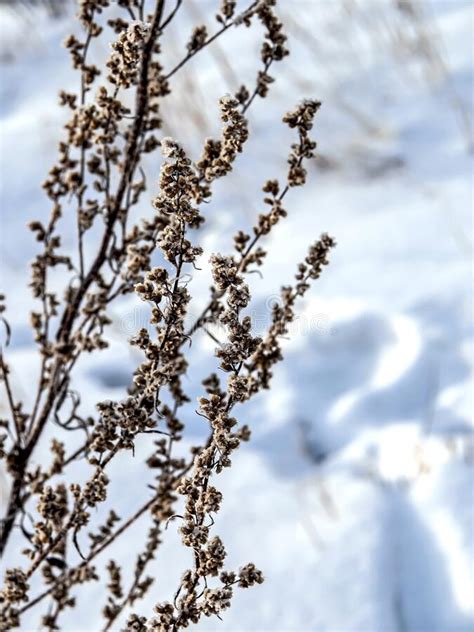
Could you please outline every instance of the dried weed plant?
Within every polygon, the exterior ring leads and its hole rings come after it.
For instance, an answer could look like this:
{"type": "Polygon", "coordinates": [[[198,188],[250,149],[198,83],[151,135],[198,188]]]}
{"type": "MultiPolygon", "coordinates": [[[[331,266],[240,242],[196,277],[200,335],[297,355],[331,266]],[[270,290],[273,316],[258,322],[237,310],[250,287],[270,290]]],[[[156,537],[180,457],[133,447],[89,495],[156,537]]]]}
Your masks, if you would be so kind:
{"type": "MultiPolygon", "coordinates": [[[[234,408],[270,386],[273,366],[283,358],[280,344],[295,316],[295,305],[321,273],[336,242],[326,234],[315,243],[297,269],[294,284],[281,288],[281,302],[273,306],[271,325],[262,339],[253,334],[251,318],[245,312],[252,298],[245,277],[263,264],[266,253],[260,242],[287,214],[282,202],[290,190],[306,183],[305,163],[313,157],[316,144],[309,135],[320,102],[304,101],[282,119],[297,135],[290,150],[285,183],[271,180],[263,185],[265,211],[256,218],[253,234],[237,232],[233,254],[215,254],[211,260],[214,282],[207,306],[191,325],[187,324],[191,299],[184,273],[195,268],[202,251],[198,236],[205,219],[201,207],[212,195],[214,182],[230,173],[250,134],[245,114],[256,97],[265,97],[273,80],[269,68],[288,54],[283,27],[275,12],[276,0],[255,0],[237,12],[236,1],[222,0],[215,31],[197,25],[186,44],[181,61],[168,71],[161,65],[161,37],[181,9],[182,1],[157,0],[145,7],[145,0],[119,0],[110,18],[108,0],[81,0],[78,17],[85,31],[82,40],[72,35],[65,42],[81,80],[78,94],[60,92],[61,104],[71,111],[57,159],[43,187],[53,206],[48,223],[33,221],[30,226],[42,248],[32,263],[31,290],[40,307],[30,318],[42,364],[32,406],[27,408],[16,394],[4,350],[0,353],[0,369],[10,417],[1,420],[1,456],[12,481],[1,537],[1,552],[12,546],[14,529],[21,533],[25,562],[7,570],[0,598],[1,630],[19,627],[25,612],[37,607],[37,627],[59,630],[64,611],[77,607],[77,587],[90,582],[101,582],[107,601],[102,610],[105,631],[116,625],[123,612],[145,596],[154,579],[145,573],[159,547],[171,518],[178,522],[183,546],[189,549],[190,568],[184,572],[172,602],[157,602],[152,616],[129,615],[125,630],[175,631],[228,609],[235,586],[246,588],[263,581],[262,573],[251,562],[236,571],[224,569],[226,551],[223,541],[213,533],[214,517],[222,504],[222,493],[214,486],[217,473],[232,465],[232,454],[252,431],[234,418],[234,408]],[[161,136],[160,101],[172,90],[172,78],[192,58],[232,27],[250,27],[258,20],[264,28],[260,68],[254,88],[242,86],[235,95],[221,98],[222,137],[206,141],[200,158],[193,162],[177,141],[161,136]],[[99,401],[97,418],[83,416],[79,394],[72,389],[73,370],[82,356],[106,348],[111,302],[134,292],[149,305],[151,329],[141,328],[130,342],[144,354],[127,395],[120,401],[99,401]],[[183,455],[175,450],[187,429],[179,414],[190,401],[183,380],[188,368],[189,344],[195,333],[219,322],[228,339],[216,343],[223,381],[213,372],[204,382],[197,412],[208,429],[208,439],[183,455]],[[108,463],[125,452],[142,458],[152,471],[153,483],[143,486],[147,500],[130,516],[122,518],[108,505],[106,520],[99,523],[95,509],[109,500],[108,463]],[[106,564],[107,580],[99,576],[96,560],[145,514],[152,521],[145,543],[137,550],[132,582],[126,587],[122,566],[113,558],[106,564]],[[147,189],[141,160],[160,148],[164,158],[152,219],[131,225],[131,212],[147,189]],[[106,66],[99,68],[88,58],[92,40],[110,37],[110,29],[116,34],[106,66]],[[61,218],[66,214],[76,217],[76,252],[73,257],[62,248],[61,218]],[[34,453],[50,425],[54,424],[50,463],[34,463],[34,453]],[[144,457],[134,453],[138,437],[154,434],[153,453],[144,457]],[[81,459],[88,472],[83,482],[71,480],[70,467],[81,459]],[[65,269],[67,282],[61,292],[53,289],[56,270],[65,269]],[[69,431],[76,438],[74,451],[68,452],[61,434],[69,431]],[[134,107],[125,106],[134,95],[134,107]]],[[[9,339],[10,331],[2,295],[1,317],[9,339]]]]}

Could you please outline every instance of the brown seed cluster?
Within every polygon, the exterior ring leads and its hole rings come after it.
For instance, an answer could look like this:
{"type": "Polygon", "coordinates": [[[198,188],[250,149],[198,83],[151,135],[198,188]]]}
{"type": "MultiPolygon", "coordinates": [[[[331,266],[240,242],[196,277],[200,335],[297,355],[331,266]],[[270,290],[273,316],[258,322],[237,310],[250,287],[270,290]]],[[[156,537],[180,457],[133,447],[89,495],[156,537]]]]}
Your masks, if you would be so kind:
{"type": "Polygon", "coordinates": [[[128,88],[137,82],[142,50],[145,44],[146,38],[149,31],[149,26],[145,23],[139,21],[130,23],[126,30],[121,33],[119,37],[112,45],[112,53],[106,67],[110,70],[108,78],[111,83],[124,88],[128,88]]]}
{"type": "Polygon", "coordinates": [[[247,122],[245,118],[239,110],[239,101],[231,96],[226,96],[220,99],[221,119],[225,124],[222,135],[222,139],[219,140],[207,139],[202,156],[197,165],[201,176],[207,182],[211,182],[216,179],[224,176],[232,170],[232,166],[238,154],[242,152],[244,144],[248,138],[248,133],[247,122]]]}

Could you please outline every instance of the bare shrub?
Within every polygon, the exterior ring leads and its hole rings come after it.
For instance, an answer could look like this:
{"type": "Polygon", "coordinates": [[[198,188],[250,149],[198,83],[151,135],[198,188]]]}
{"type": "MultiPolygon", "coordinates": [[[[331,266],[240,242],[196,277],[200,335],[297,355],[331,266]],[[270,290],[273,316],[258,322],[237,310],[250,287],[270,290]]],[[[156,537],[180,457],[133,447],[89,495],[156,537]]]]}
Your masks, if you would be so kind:
{"type": "MultiPolygon", "coordinates": [[[[30,226],[42,248],[32,264],[31,289],[40,307],[30,315],[41,364],[31,410],[16,395],[3,349],[0,366],[10,417],[2,421],[2,455],[12,482],[1,538],[2,552],[13,543],[13,527],[21,529],[27,562],[7,571],[1,596],[2,630],[19,626],[24,612],[48,602],[46,614],[39,614],[38,625],[58,630],[60,614],[69,608],[78,607],[75,588],[87,582],[101,581],[108,599],[102,610],[107,631],[124,611],[144,596],[154,580],[145,571],[155,556],[170,519],[178,520],[183,545],[190,550],[190,568],[184,572],[172,603],[158,603],[152,617],[130,616],[127,630],[177,630],[228,608],[236,585],[245,588],[263,581],[262,573],[251,562],[237,571],[225,570],[226,546],[213,532],[214,518],[222,503],[222,493],[213,485],[217,474],[231,465],[232,454],[252,431],[233,416],[234,408],[270,386],[273,366],[283,358],[280,343],[294,317],[296,303],[320,275],[336,242],[325,234],[311,248],[296,272],[294,284],[281,288],[281,302],[274,305],[271,325],[263,338],[253,334],[251,317],[245,314],[252,298],[245,277],[263,264],[266,253],[261,242],[287,214],[283,202],[290,190],[306,183],[305,163],[313,157],[316,144],[309,136],[320,102],[304,101],[282,119],[295,132],[285,181],[271,180],[263,184],[263,208],[250,235],[240,230],[234,239],[234,253],[227,255],[215,254],[211,259],[214,282],[208,304],[195,321],[188,324],[191,297],[184,272],[194,269],[202,251],[198,236],[205,219],[201,206],[212,196],[214,182],[232,171],[250,133],[245,114],[256,97],[265,97],[273,80],[269,68],[288,54],[282,25],[274,11],[275,0],[255,0],[237,14],[235,1],[224,0],[217,16],[217,31],[201,25],[194,28],[181,60],[169,71],[161,66],[161,37],[183,4],[157,0],[146,7],[142,0],[121,0],[109,15],[108,0],[81,0],[78,18],[85,30],[83,40],[71,35],[65,42],[81,80],[78,94],[60,92],[61,104],[71,111],[57,160],[43,186],[53,205],[48,223],[33,221],[30,226]],[[260,68],[254,88],[242,86],[235,95],[221,98],[222,137],[207,140],[199,159],[192,161],[178,142],[161,135],[160,101],[172,90],[172,78],[187,62],[232,27],[249,27],[257,20],[264,26],[260,68]],[[83,416],[79,394],[72,389],[73,370],[82,356],[106,348],[111,303],[134,291],[150,307],[150,328],[141,328],[130,342],[144,354],[127,395],[120,401],[99,401],[97,418],[83,416]],[[197,412],[208,428],[208,439],[184,454],[175,450],[187,430],[179,414],[192,404],[183,380],[188,368],[189,343],[196,331],[220,322],[227,340],[215,340],[224,383],[213,372],[204,382],[197,412]],[[151,485],[143,484],[146,501],[131,515],[123,519],[109,505],[106,521],[100,522],[94,509],[107,502],[111,484],[107,466],[117,455],[129,452],[146,462],[154,477],[151,485]],[[131,584],[126,587],[121,566],[113,559],[106,565],[107,579],[99,576],[96,559],[146,513],[152,522],[146,541],[138,550],[131,584]],[[147,189],[141,164],[144,156],[160,149],[164,159],[152,219],[131,224],[131,212],[147,189]],[[105,67],[98,67],[88,58],[92,40],[109,35],[111,29],[116,35],[105,67]],[[62,248],[61,218],[66,214],[76,217],[76,252],[72,255],[62,248]],[[34,463],[34,451],[52,423],[56,425],[49,463],[34,463]],[[138,454],[137,438],[150,433],[156,437],[152,454],[138,454]],[[70,466],[84,458],[85,480],[71,480],[70,466]],[[76,447],[68,453],[62,433],[72,431],[76,447]],[[61,292],[54,289],[59,269],[64,286],[61,292]],[[127,107],[132,94],[135,106],[127,107]]],[[[2,301],[1,314],[9,338],[10,329],[2,301]]]]}

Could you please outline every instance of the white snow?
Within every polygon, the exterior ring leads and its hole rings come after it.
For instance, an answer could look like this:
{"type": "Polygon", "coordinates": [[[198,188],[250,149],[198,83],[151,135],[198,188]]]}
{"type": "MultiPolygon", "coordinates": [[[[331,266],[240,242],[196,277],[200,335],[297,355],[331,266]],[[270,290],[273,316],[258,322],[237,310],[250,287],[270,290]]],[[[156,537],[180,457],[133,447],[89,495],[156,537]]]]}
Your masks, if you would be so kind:
{"type": "MultiPolygon", "coordinates": [[[[294,0],[283,4],[293,54],[275,69],[276,82],[266,101],[257,101],[249,112],[251,139],[228,184],[218,183],[215,196],[207,208],[202,273],[194,273],[191,287],[205,304],[210,277],[206,262],[211,252],[229,250],[234,229],[249,229],[259,209],[260,187],[268,177],[283,177],[291,134],[279,121],[283,113],[305,95],[323,100],[314,133],[327,168],[312,166],[307,188],[290,192],[286,204],[289,215],[270,238],[265,278],[251,278],[255,301],[252,313],[258,329],[264,330],[280,284],[289,282],[310,241],[326,230],[339,241],[331,263],[304,302],[285,348],[285,361],[275,372],[274,389],[236,412],[253,430],[253,437],[218,481],[226,499],[215,526],[228,547],[230,568],[253,560],[266,576],[264,585],[237,593],[232,608],[219,619],[203,621],[200,630],[331,632],[460,632],[474,629],[474,442],[472,421],[472,161],[465,115],[472,116],[474,7],[471,2],[422,2],[425,32],[442,56],[445,71],[430,79],[433,69],[422,55],[404,55],[395,45],[397,29],[404,27],[390,1],[294,0]],[[308,44],[301,29],[312,35],[308,44]]],[[[10,357],[16,391],[27,399],[37,361],[28,326],[28,262],[37,248],[25,222],[49,212],[40,184],[54,158],[64,113],[56,106],[56,91],[76,84],[60,42],[70,27],[70,18],[47,20],[38,10],[36,29],[5,7],[0,9],[4,27],[10,34],[1,47],[1,284],[8,296],[8,314],[14,328],[10,357]]],[[[181,141],[196,156],[205,138],[217,132],[217,98],[237,87],[230,76],[220,77],[219,57],[208,51],[174,82],[178,92],[163,105],[167,134],[181,141]],[[189,105],[205,104],[198,114],[189,114],[189,105]]],[[[110,351],[84,360],[77,368],[76,383],[90,411],[98,400],[120,397],[139,358],[125,342],[146,321],[147,311],[131,297],[115,307],[110,351]]],[[[178,577],[190,561],[179,545],[175,522],[166,533],[167,542],[150,570],[157,580],[138,613],[150,612],[154,601],[171,598],[178,577]]],[[[119,483],[113,497],[121,515],[127,516],[145,499],[142,482],[147,473],[140,461],[127,456],[113,466],[119,483]]],[[[256,71],[251,32],[234,29],[219,43],[236,75],[250,81],[256,71]]],[[[197,336],[192,348],[191,393],[200,395],[199,378],[215,366],[210,338],[197,336]]],[[[80,610],[64,618],[64,632],[101,629],[87,604],[98,599],[98,586],[86,588],[80,610]]],[[[203,433],[198,419],[189,411],[189,442],[203,433]]],[[[170,67],[180,54],[176,31],[169,36],[170,67]]],[[[160,166],[154,160],[147,164],[153,196],[160,166]]],[[[194,8],[212,17],[216,4],[203,0],[194,8]]],[[[147,525],[139,523],[129,536],[139,542],[147,525]]],[[[129,546],[113,551],[127,564],[129,546]]],[[[140,214],[152,212],[144,200],[140,214]]]]}

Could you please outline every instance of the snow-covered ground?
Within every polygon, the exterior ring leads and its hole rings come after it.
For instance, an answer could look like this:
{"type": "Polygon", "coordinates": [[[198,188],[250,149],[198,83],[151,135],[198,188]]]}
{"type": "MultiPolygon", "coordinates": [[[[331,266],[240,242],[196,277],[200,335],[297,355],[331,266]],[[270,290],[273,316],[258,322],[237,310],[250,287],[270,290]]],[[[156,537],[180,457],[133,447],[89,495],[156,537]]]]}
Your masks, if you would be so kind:
{"type": "MultiPolygon", "coordinates": [[[[281,3],[286,13],[292,55],[275,69],[277,81],[267,100],[255,103],[249,113],[252,136],[227,188],[220,186],[206,211],[205,252],[229,251],[235,228],[249,229],[258,211],[259,189],[266,178],[283,176],[291,136],[278,119],[304,95],[323,100],[315,131],[322,158],[312,167],[308,186],[287,196],[288,217],[272,234],[264,278],[251,280],[256,301],[253,316],[263,329],[280,284],[289,282],[310,241],[326,230],[337,238],[338,246],[327,269],[304,303],[285,350],[285,362],[276,369],[273,390],[237,412],[253,428],[253,440],[242,448],[230,470],[218,481],[226,499],[216,527],[229,549],[229,568],[253,560],[266,576],[264,585],[238,593],[222,620],[204,621],[201,630],[331,632],[456,632],[474,627],[474,445],[472,411],[472,155],[468,150],[472,112],[474,9],[472,2],[418,2],[424,17],[419,31],[411,32],[390,1],[295,0],[281,3]],[[433,47],[430,55],[415,52],[403,57],[398,32],[415,41],[421,31],[433,47]]],[[[49,211],[39,186],[54,158],[63,115],[56,105],[56,90],[76,84],[59,43],[70,28],[70,17],[53,21],[36,12],[29,22],[2,8],[3,30],[1,77],[1,286],[9,296],[8,307],[14,330],[10,351],[15,387],[26,399],[34,376],[35,353],[28,327],[28,262],[36,248],[25,222],[49,211]]],[[[231,75],[219,76],[222,53],[241,81],[254,75],[252,33],[236,30],[221,40],[218,54],[208,52],[176,80],[176,95],[163,105],[167,130],[196,154],[204,138],[218,129],[216,98],[235,87],[231,75]],[[206,104],[199,116],[189,113],[189,103],[206,104]]],[[[145,323],[146,313],[132,298],[116,308],[111,350],[81,363],[75,379],[90,409],[97,400],[121,397],[137,357],[126,345],[127,337],[145,323]]],[[[157,579],[147,599],[135,609],[146,614],[155,600],[169,598],[188,561],[178,546],[175,524],[153,567],[157,579]]],[[[114,468],[121,484],[115,499],[126,516],[140,505],[140,465],[129,457],[114,468]]],[[[199,394],[198,378],[214,365],[211,340],[201,337],[193,344],[195,395],[199,394]]],[[[101,629],[85,606],[64,621],[65,632],[101,629]]],[[[203,256],[203,270],[191,283],[204,304],[209,277],[203,256]]],[[[203,15],[213,15],[215,3],[203,0],[193,6],[203,15]]],[[[89,587],[82,603],[97,598],[97,586],[89,587]]],[[[129,537],[140,538],[146,525],[138,524],[129,537]]],[[[178,55],[175,33],[169,37],[172,54],[178,55]]],[[[190,442],[199,423],[190,416],[190,442]]],[[[115,552],[127,562],[127,548],[115,552]]]]}

